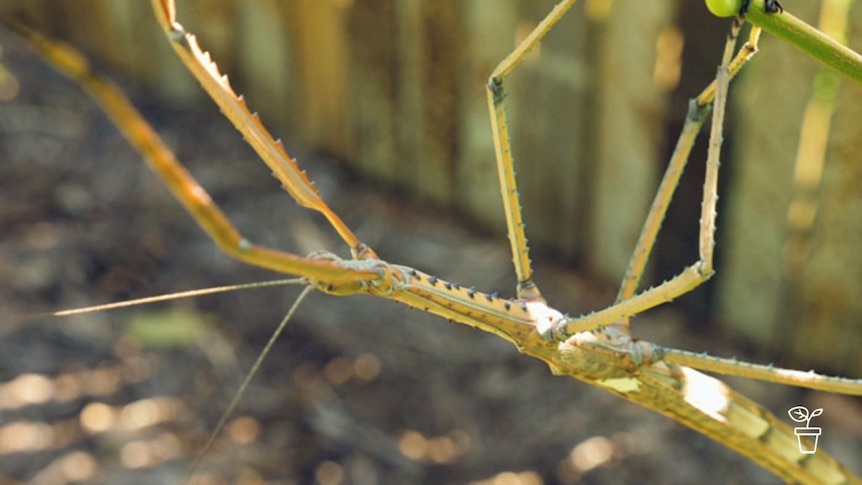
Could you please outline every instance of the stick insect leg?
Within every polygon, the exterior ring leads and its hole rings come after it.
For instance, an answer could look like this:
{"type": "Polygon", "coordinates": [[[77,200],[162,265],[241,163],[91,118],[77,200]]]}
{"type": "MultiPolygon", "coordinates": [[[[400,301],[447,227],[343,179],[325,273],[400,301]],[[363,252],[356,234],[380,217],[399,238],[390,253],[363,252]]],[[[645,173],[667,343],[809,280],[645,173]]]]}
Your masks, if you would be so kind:
{"type": "MultiPolygon", "coordinates": [[[[683,128],[647,216],[628,266],[616,299],[617,303],[630,299],[636,292],[666,213],[686,165],[697,136],[708,114],[716,95],[716,81],[714,80],[695,98],[691,100],[683,128]]],[[[752,27],[747,41],[728,67],[728,75],[731,80],[756,52],[761,31],[760,27],[752,27]]],[[[625,318],[626,325],[629,318],[625,318]]]]}
{"type": "Polygon", "coordinates": [[[174,156],[158,135],[139,113],[115,84],[93,72],[84,58],[75,50],[62,44],[53,42],[19,25],[10,26],[24,37],[35,50],[50,64],[74,80],[93,97],[123,134],[199,224],[225,253],[247,263],[283,273],[298,275],[314,281],[327,291],[331,288],[346,292],[352,289],[359,290],[362,285],[382,285],[388,276],[382,268],[372,265],[362,267],[358,265],[346,266],[331,258],[307,258],[254,244],[244,238],[206,192],[174,156]]]}
{"type": "Polygon", "coordinates": [[[788,385],[842,394],[862,396],[862,379],[853,379],[821,375],[811,371],[806,372],[795,370],[777,368],[771,365],[763,365],[753,364],[736,360],[716,357],[705,354],[667,348],[660,348],[659,353],[661,360],[706,371],[788,385]]]}
{"type": "Polygon", "coordinates": [[[557,4],[546,16],[527,36],[495,69],[491,75],[487,85],[487,97],[492,127],[499,178],[509,237],[517,279],[517,296],[521,299],[541,298],[541,294],[532,279],[532,270],[528,246],[515,177],[509,130],[506,115],[506,95],[504,80],[523,60],[528,54],[563,16],[576,0],[564,0],[557,4]]]}
{"type": "MultiPolygon", "coordinates": [[[[764,10],[768,13],[782,13],[784,10],[782,4],[777,0],[764,0],[764,10]]],[[[747,0],[744,5],[740,13],[744,14],[748,9],[750,5],[750,0],[747,0]]]]}
{"type": "Polygon", "coordinates": [[[211,60],[209,53],[203,51],[199,46],[194,35],[186,32],[176,19],[176,8],[173,0],[151,0],[158,21],[178,56],[220,108],[223,113],[243,135],[245,139],[272,171],[274,176],[279,179],[285,189],[301,206],[318,211],[326,217],[330,224],[350,248],[355,259],[377,259],[373,250],[360,241],[339,217],[324,201],[314,185],[291,157],[287,154],[279,140],[275,140],[259,120],[258,116],[249,111],[243,98],[234,92],[226,76],[219,73],[217,65],[211,60]]]}
{"type": "MultiPolygon", "coordinates": [[[[563,338],[579,332],[590,330],[621,321],[625,323],[627,318],[671,300],[694,289],[713,275],[713,256],[717,195],[718,172],[723,120],[730,75],[731,60],[736,40],[743,23],[743,17],[736,17],[733,22],[726,44],[715,82],[712,123],[710,135],[701,211],[699,238],[699,260],[668,281],[630,298],[624,298],[608,308],[580,318],[567,320],[558,327],[558,337],[563,338]]],[[[678,181],[679,173],[674,172],[675,167],[671,166],[666,174],[667,184],[663,181],[656,200],[661,207],[651,212],[629,267],[620,292],[620,297],[633,293],[638,283],[666,207],[678,181]]],[[[683,149],[673,156],[678,157],[681,165],[687,159],[696,131],[688,132],[684,131],[680,141],[683,149]]],[[[688,114],[691,121],[687,121],[687,129],[699,128],[705,113],[699,114],[697,108],[688,114]]],[[[707,88],[704,93],[710,93],[711,89],[707,88]]]]}

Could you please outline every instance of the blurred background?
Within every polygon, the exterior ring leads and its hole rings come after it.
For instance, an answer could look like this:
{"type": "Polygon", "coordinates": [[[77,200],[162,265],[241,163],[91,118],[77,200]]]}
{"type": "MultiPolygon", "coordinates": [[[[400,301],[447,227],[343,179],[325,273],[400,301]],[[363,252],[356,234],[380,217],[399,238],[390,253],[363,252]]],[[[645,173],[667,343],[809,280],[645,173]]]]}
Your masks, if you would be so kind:
{"type": "MultiPolygon", "coordinates": [[[[721,469],[715,483],[771,480],[745,460],[663,418],[566,379],[552,378],[540,363],[527,362],[500,341],[394,305],[365,298],[337,299],[316,295],[303,308],[203,468],[208,483],[560,483],[688,482],[721,469]]],[[[384,258],[508,296],[514,284],[498,187],[484,88],[489,72],[556,2],[546,1],[329,0],[179,1],[180,22],[193,33],[308,172],[337,212],[384,258]]],[[[671,346],[860,378],[862,257],[862,192],[857,190],[862,88],[829,72],[788,45],[765,35],[759,53],[731,89],[722,166],[715,278],[702,288],[636,320],[635,334],[671,346]]],[[[693,1],[586,0],[579,2],[512,76],[509,100],[516,168],[540,285],[553,306],[577,314],[611,303],[657,184],[683,122],[689,100],[713,78],[728,25],[693,1]]],[[[61,320],[8,318],[0,332],[0,481],[176,483],[296,290],[260,290],[61,320]]],[[[272,277],[221,256],[80,90],[42,64],[19,40],[3,32],[0,62],[0,201],[0,315],[18,315],[214,285],[272,277]]],[[[147,2],[126,0],[65,2],[2,0],[0,12],[81,49],[119,82],[250,239],[303,254],[321,248],[346,253],[318,217],[301,210],[283,193],[179,63],[158,30],[147,2]]],[[[695,261],[706,142],[700,139],[665,223],[647,280],[658,283],[695,261]]],[[[823,408],[824,447],[839,456],[861,456],[862,410],[858,400],[734,380],[743,391],[782,416],[796,403],[823,408]]],[[[784,1],[785,9],[859,48],[860,9],[849,2],[784,1]]]]}

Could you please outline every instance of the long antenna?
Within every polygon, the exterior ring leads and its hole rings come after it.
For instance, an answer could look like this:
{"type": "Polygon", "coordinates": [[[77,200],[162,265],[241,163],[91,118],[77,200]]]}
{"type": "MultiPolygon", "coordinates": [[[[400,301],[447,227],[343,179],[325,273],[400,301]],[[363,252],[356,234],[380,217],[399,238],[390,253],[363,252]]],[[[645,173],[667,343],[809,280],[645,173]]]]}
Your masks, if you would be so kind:
{"type": "Polygon", "coordinates": [[[259,369],[268,354],[301,303],[316,287],[309,285],[304,288],[276,329],[252,366],[238,389],[235,393],[229,405],[222,414],[218,423],[210,435],[208,440],[195,458],[188,470],[183,483],[187,484],[190,483],[194,473],[208,451],[212,446],[220,432],[235,409],[250,382],[259,369]]]}
{"type": "Polygon", "coordinates": [[[268,281],[229,285],[164,294],[105,304],[56,311],[13,316],[14,319],[29,320],[42,317],[64,317],[137,306],[154,303],[202,296],[227,292],[299,284],[308,284],[308,280],[304,278],[292,278],[268,281]]]}

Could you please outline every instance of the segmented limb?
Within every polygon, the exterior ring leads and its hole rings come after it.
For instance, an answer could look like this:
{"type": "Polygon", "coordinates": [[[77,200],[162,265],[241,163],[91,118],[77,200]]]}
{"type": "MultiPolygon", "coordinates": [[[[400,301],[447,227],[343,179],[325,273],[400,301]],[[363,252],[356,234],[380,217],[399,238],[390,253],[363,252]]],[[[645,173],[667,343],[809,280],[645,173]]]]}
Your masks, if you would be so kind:
{"type": "Polygon", "coordinates": [[[564,0],[557,4],[546,16],[495,69],[490,76],[487,86],[487,97],[492,128],[498,172],[509,238],[517,280],[517,295],[519,299],[542,298],[532,278],[532,270],[519,196],[516,184],[508,123],[506,113],[506,93],[503,80],[518,66],[529,53],[562,17],[577,0],[564,0]]]}
{"type": "MultiPolygon", "coordinates": [[[[696,98],[690,100],[689,109],[683,128],[647,216],[618,293],[616,303],[630,299],[636,292],[663,221],[686,165],[697,136],[715,99],[717,82],[713,80],[696,98]]],[[[748,39],[728,67],[729,80],[733,78],[746,63],[756,54],[761,30],[757,27],[752,27],[748,39]]]]}
{"type": "MultiPolygon", "coordinates": [[[[99,104],[127,139],[144,158],[150,167],[164,182],[169,189],[213,240],[222,251],[246,263],[284,273],[297,275],[325,283],[332,291],[347,291],[367,284],[379,286],[382,279],[386,279],[385,272],[379,266],[371,265],[347,267],[328,258],[307,258],[254,244],[244,238],[206,192],[182,165],[116,85],[109,80],[93,72],[86,60],[78,52],[59,43],[49,41],[38,34],[19,25],[13,25],[47,61],[81,85],[99,104]]],[[[283,164],[286,180],[295,185],[307,179],[292,162],[283,164]]],[[[283,153],[279,144],[270,144],[275,153],[283,153]]],[[[322,200],[317,199],[317,206],[331,212],[322,200]]],[[[317,193],[309,181],[307,193],[317,193]]],[[[247,138],[260,131],[250,128],[247,138]]],[[[365,247],[357,242],[355,247],[365,247]]],[[[366,250],[363,255],[373,254],[366,250]]]]}
{"type": "Polygon", "coordinates": [[[226,75],[222,75],[208,53],[200,48],[194,35],[187,33],[176,20],[176,9],[173,0],[152,0],[157,19],[174,49],[182,61],[220,108],[222,112],[243,135],[245,139],[272,171],[274,176],[281,182],[284,188],[301,206],[318,211],[323,214],[332,226],[350,248],[354,258],[367,259],[377,258],[375,253],[355,236],[338,215],[333,212],[324,201],[314,185],[291,157],[287,154],[279,140],[275,140],[256,115],[249,111],[242,96],[235,94],[226,75]]]}
{"type": "MultiPolygon", "coordinates": [[[[743,23],[742,17],[737,17],[733,21],[715,83],[712,120],[701,209],[699,237],[699,260],[671,279],[632,297],[623,299],[606,309],[575,319],[569,319],[557,328],[558,337],[563,339],[579,332],[591,330],[617,322],[626,322],[627,318],[674,299],[698,287],[713,275],[713,256],[716,213],[718,173],[723,121],[730,74],[731,61],[736,40],[743,23]]],[[[654,207],[649,216],[620,291],[620,297],[634,292],[645,265],[648,254],[656,235],[667,204],[676,186],[684,162],[693,144],[696,131],[690,131],[701,126],[705,113],[697,109],[696,100],[693,104],[679,142],[683,148],[673,155],[680,167],[676,167],[673,160],[665,176],[667,184],[663,181],[655,203],[662,207],[654,207]]],[[[741,66],[750,56],[743,55],[737,63],[741,66]]],[[[708,88],[704,92],[708,98],[712,91],[708,88]]]]}
{"type": "Polygon", "coordinates": [[[706,371],[793,386],[848,395],[862,395],[862,380],[820,375],[811,370],[807,372],[789,369],[777,368],[771,365],[761,365],[738,361],[737,359],[728,359],[711,356],[704,353],[697,353],[681,350],[664,348],[660,351],[662,360],[706,371]]]}

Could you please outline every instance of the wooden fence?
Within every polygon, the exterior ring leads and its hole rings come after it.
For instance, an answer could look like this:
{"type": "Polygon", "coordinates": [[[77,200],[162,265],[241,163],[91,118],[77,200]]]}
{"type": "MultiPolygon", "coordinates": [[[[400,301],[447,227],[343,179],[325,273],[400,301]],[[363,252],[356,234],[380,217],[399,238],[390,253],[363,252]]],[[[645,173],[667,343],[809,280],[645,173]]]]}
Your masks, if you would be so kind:
{"type": "MultiPolygon", "coordinates": [[[[408,192],[415,200],[459,211],[498,234],[505,232],[483,85],[492,69],[552,6],[552,1],[514,0],[188,0],[179,2],[181,22],[194,33],[274,130],[314,151],[332,154],[362,173],[408,192]]],[[[515,155],[529,235],[534,246],[561,260],[579,262],[607,282],[620,277],[685,113],[685,102],[713,77],[727,23],[708,16],[700,1],[583,0],[512,77],[510,96],[515,155]]],[[[862,193],[859,189],[862,89],[848,81],[840,82],[834,119],[823,148],[827,155],[821,183],[807,193],[807,229],[793,231],[793,180],[804,111],[816,82],[817,64],[787,46],[767,37],[757,58],[733,89],[727,130],[717,255],[719,275],[707,290],[687,299],[691,306],[710,309],[697,315],[705,320],[718,320],[760,344],[793,353],[788,362],[830,366],[837,371],[860,368],[862,360],[856,350],[862,342],[862,193]]],[[[202,92],[180,68],[151,20],[150,3],[140,0],[90,0],[74,2],[33,1],[0,3],[0,15],[17,15],[144,82],[173,102],[202,102],[202,92]]],[[[702,141],[668,218],[652,268],[656,278],[668,277],[697,258],[696,234],[704,154],[702,141]]],[[[786,8],[816,25],[819,2],[786,0],[786,8]]],[[[862,7],[851,12],[850,33],[861,31],[862,7]]]]}

